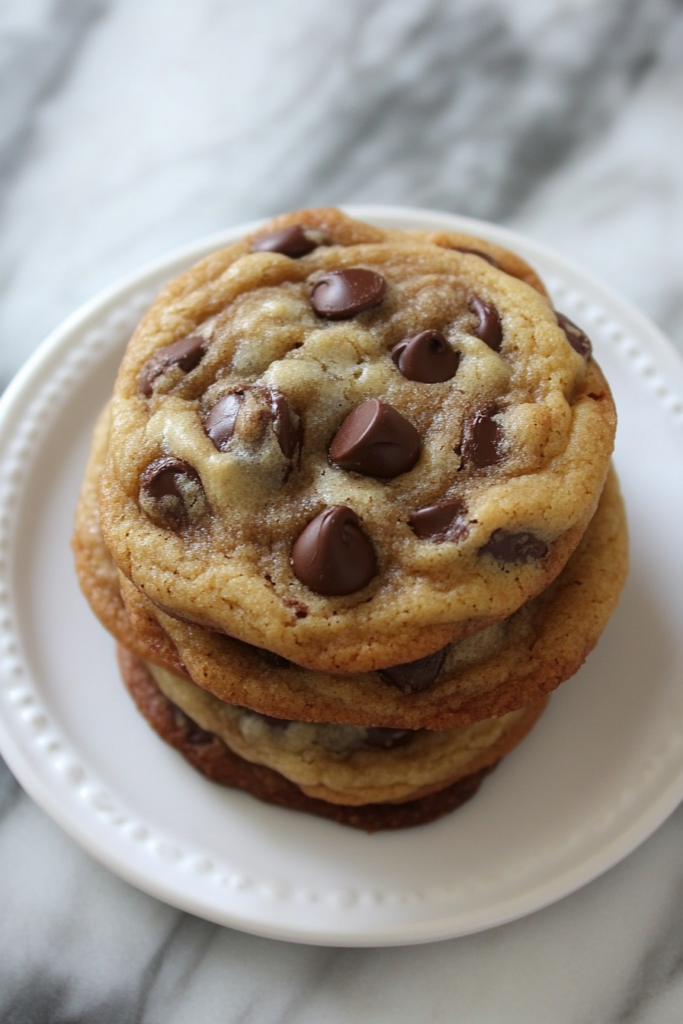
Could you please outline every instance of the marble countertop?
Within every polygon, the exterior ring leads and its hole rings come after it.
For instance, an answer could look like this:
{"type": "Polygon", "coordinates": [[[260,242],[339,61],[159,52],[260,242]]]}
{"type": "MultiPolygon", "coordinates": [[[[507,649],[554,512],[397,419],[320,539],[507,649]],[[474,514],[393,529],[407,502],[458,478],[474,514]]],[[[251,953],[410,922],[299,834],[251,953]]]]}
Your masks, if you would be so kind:
{"type": "MultiPolygon", "coordinates": [[[[193,0],[4,0],[0,10],[0,382],[3,386],[51,329],[99,289],[174,247],[235,223],[305,205],[373,202],[432,207],[497,221],[552,246],[631,299],[683,349],[683,7],[680,0],[518,0],[350,0],[342,5],[316,0],[193,0]]],[[[679,809],[649,841],[606,875],[552,907],[517,922],[471,937],[418,947],[344,951],[292,945],[243,935],[173,910],[118,880],[81,850],[25,795],[3,764],[0,769],[0,1015],[3,1024],[89,1024],[269,1021],[333,1024],[355,1020],[663,1024],[683,1019],[683,810],[679,809]]]]}

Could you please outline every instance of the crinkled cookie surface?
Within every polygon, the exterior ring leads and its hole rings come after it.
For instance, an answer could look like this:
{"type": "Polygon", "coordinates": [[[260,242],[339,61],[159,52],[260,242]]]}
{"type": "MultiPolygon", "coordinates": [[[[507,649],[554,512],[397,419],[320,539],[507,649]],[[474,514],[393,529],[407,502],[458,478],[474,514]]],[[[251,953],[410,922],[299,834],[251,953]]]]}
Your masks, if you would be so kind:
{"type": "Polygon", "coordinates": [[[120,570],[162,610],[282,655],[300,665],[327,672],[362,672],[414,660],[512,613],[557,576],[587,527],[605,480],[614,438],[615,412],[608,388],[581,332],[556,317],[534,273],[520,260],[490,244],[454,235],[382,231],[353,221],[336,211],[323,210],[287,215],[253,237],[209,257],[165,288],[129,343],[114,393],[108,458],[100,486],[100,516],[105,541],[120,570]]]}

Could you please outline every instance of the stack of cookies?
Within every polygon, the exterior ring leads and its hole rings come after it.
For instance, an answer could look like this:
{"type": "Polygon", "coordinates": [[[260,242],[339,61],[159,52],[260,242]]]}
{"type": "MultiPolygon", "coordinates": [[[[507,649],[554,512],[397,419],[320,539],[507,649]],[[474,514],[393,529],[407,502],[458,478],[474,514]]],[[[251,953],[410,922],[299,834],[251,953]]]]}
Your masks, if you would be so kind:
{"type": "Polygon", "coordinates": [[[250,237],[215,253],[165,287],[128,344],[110,403],[100,418],[78,507],[74,547],[80,583],[96,614],[118,641],[122,676],[140,711],[158,733],[210,778],[270,802],[372,831],[428,823],[474,795],[484,775],[524,738],[542,712],[549,692],[579,669],[614,609],[627,572],[627,526],[611,462],[616,420],[612,397],[585,334],[552,306],[538,275],[518,256],[486,241],[457,233],[381,230],[324,208],[282,216],[250,237]]]}

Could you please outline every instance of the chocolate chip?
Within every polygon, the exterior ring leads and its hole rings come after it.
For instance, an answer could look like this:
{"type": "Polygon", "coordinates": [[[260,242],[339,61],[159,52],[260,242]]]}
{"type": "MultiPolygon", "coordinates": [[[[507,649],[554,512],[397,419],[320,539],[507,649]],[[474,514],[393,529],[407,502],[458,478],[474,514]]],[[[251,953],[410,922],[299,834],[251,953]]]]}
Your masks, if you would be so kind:
{"type": "Polygon", "coordinates": [[[391,355],[401,374],[408,380],[425,383],[446,382],[454,377],[459,363],[459,353],[455,352],[442,333],[436,330],[426,330],[414,336],[405,338],[391,349],[391,355]]]}
{"type": "Polygon", "coordinates": [[[152,498],[159,500],[167,496],[182,499],[182,493],[179,484],[183,477],[198,481],[199,477],[195,469],[185,461],[171,457],[156,460],[146,467],[141,477],[141,484],[152,498]]]}
{"type": "Polygon", "coordinates": [[[495,464],[501,460],[503,455],[499,448],[502,437],[502,432],[500,426],[493,417],[499,412],[496,404],[490,404],[475,413],[473,417],[465,421],[463,429],[463,438],[461,448],[463,464],[481,468],[495,464]]]}
{"type": "Polygon", "coordinates": [[[491,555],[498,560],[507,563],[526,563],[543,559],[548,553],[549,549],[548,544],[530,532],[511,533],[498,528],[491,536],[487,544],[482,547],[480,551],[491,555]]]}
{"type": "Polygon", "coordinates": [[[281,450],[287,459],[292,459],[301,442],[301,430],[299,422],[294,422],[289,404],[284,395],[274,389],[268,389],[270,393],[271,405],[271,410],[273,418],[273,428],[281,450]]]}
{"type": "Polygon", "coordinates": [[[425,657],[412,662],[390,667],[379,671],[380,678],[394,686],[403,693],[408,694],[421,692],[429,688],[436,680],[443,666],[448,650],[448,646],[425,657]]]}
{"type": "Polygon", "coordinates": [[[387,286],[385,279],[379,274],[366,268],[351,268],[329,272],[320,278],[314,286],[311,298],[312,306],[318,315],[331,320],[339,320],[348,319],[363,311],[377,306],[385,296],[387,286]]]}
{"type": "Polygon", "coordinates": [[[154,461],[146,467],[140,478],[140,499],[142,507],[152,518],[160,520],[166,525],[176,529],[186,524],[192,511],[200,511],[204,501],[204,493],[199,475],[193,467],[183,460],[172,457],[163,457],[154,461]]]}
{"type": "Polygon", "coordinates": [[[144,365],[138,380],[139,389],[141,393],[148,397],[152,394],[154,386],[158,378],[171,369],[177,367],[187,373],[197,366],[205,353],[208,346],[208,341],[200,335],[192,334],[157,350],[144,365]]]}
{"type": "Polygon", "coordinates": [[[475,295],[469,295],[468,300],[468,307],[478,318],[478,324],[473,333],[494,351],[499,352],[501,348],[503,337],[502,325],[498,311],[493,305],[475,295]]]}
{"type": "Polygon", "coordinates": [[[409,524],[418,538],[435,542],[452,541],[458,541],[469,532],[469,528],[466,517],[467,507],[462,499],[453,499],[422,508],[414,513],[409,520],[409,524]]]}
{"type": "Polygon", "coordinates": [[[333,596],[350,594],[364,587],[377,572],[376,557],[372,543],[362,530],[358,516],[347,506],[335,506],[326,509],[307,524],[294,543],[290,561],[295,576],[303,583],[316,593],[333,596]]]}
{"type": "Polygon", "coordinates": [[[368,727],[365,731],[364,745],[367,746],[384,750],[389,750],[404,745],[410,741],[415,733],[415,730],[384,727],[368,727]]]}
{"type": "Polygon", "coordinates": [[[169,702],[170,706],[172,710],[175,727],[184,732],[184,740],[189,743],[200,746],[211,744],[215,738],[213,734],[203,729],[191,719],[177,706],[169,702]]]}
{"type": "Polygon", "coordinates": [[[499,262],[490,255],[482,251],[475,248],[457,247],[451,247],[456,251],[477,256],[483,259],[497,269],[501,269],[499,262]]]}
{"type": "Polygon", "coordinates": [[[556,311],[555,313],[558,324],[564,332],[571,347],[586,360],[590,359],[592,352],[592,345],[590,340],[586,334],[576,324],[563,314],[556,311]]]}
{"type": "Polygon", "coordinates": [[[211,733],[203,729],[189,718],[185,737],[186,741],[191,744],[197,746],[211,745],[216,737],[211,733]]]}
{"type": "Polygon", "coordinates": [[[250,244],[250,252],[275,252],[296,259],[304,256],[313,251],[320,243],[313,234],[308,232],[302,225],[296,224],[282,229],[264,233],[255,237],[250,244]]]}
{"type": "Polygon", "coordinates": [[[368,399],[362,403],[346,417],[333,439],[330,449],[330,460],[345,469],[382,479],[393,478],[413,468],[420,456],[420,437],[414,426],[393,407],[376,399],[368,399]]]}
{"type": "Polygon", "coordinates": [[[243,411],[250,424],[245,421],[244,430],[248,431],[252,439],[260,439],[266,426],[271,425],[283,455],[291,460],[301,442],[301,423],[294,416],[286,397],[274,388],[247,385],[226,395],[215,403],[204,419],[204,429],[218,450],[225,451],[237,428],[237,421],[243,411]]]}
{"type": "Polygon", "coordinates": [[[243,390],[224,395],[210,410],[204,421],[204,430],[218,450],[225,451],[229,442],[233,435],[237,419],[245,399],[245,391],[243,390]]]}

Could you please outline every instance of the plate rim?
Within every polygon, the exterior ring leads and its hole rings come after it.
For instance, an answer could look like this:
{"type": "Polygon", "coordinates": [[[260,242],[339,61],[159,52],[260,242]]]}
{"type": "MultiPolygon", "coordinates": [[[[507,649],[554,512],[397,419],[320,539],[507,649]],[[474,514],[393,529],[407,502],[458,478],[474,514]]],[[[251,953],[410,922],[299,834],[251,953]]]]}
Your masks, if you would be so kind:
{"type": "MultiPolygon", "coordinates": [[[[263,936],[301,943],[331,946],[385,946],[424,943],[478,932],[523,917],[558,900],[584,886],[616,864],[647,839],[674,810],[683,796],[683,767],[630,826],[596,852],[559,876],[547,881],[529,890],[537,895],[529,906],[529,891],[503,901],[500,913],[473,911],[454,913],[457,920],[478,915],[481,920],[455,926],[451,919],[404,921],[399,925],[385,924],[377,929],[328,934],[301,926],[294,928],[273,923],[267,925],[248,914],[220,912],[212,916],[209,908],[195,897],[163,881],[164,871],[155,879],[147,867],[138,868],[133,855],[128,862],[98,838],[100,829],[80,821],[48,786],[23,751],[22,746],[0,712],[0,748],[10,768],[30,796],[83,848],[120,878],[168,904],[218,923],[263,936]]],[[[163,273],[169,277],[205,254],[259,227],[263,218],[222,231],[176,249],[165,256],[148,263],[97,294],[63,321],[23,365],[0,398],[0,466],[4,463],[16,416],[52,374],[55,362],[74,345],[74,334],[86,330],[89,322],[101,320],[129,295],[163,273]]],[[[547,259],[589,288],[591,295],[600,297],[609,309],[624,317],[642,340],[647,338],[646,353],[654,355],[658,370],[665,369],[679,387],[683,386],[681,356],[660,329],[626,300],[551,249],[506,228],[454,214],[403,206],[342,206],[350,215],[381,224],[460,230],[487,237],[523,253],[530,261],[547,259]]]]}

